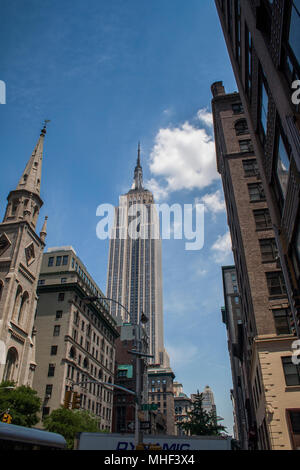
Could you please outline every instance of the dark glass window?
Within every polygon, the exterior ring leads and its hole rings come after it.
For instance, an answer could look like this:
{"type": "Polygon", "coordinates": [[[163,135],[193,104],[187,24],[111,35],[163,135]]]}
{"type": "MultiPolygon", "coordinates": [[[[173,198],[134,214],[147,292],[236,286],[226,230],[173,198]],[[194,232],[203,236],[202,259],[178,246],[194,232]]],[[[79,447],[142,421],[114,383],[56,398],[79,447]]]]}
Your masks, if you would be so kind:
{"type": "Polygon", "coordinates": [[[275,309],[277,310],[273,310],[273,313],[276,331],[277,335],[288,334],[292,333],[291,332],[290,320],[289,311],[288,309],[275,309]]]}
{"type": "Polygon", "coordinates": [[[53,386],[52,384],[47,384],[45,390],[45,395],[50,395],[51,397],[53,386]]]}
{"type": "Polygon", "coordinates": [[[238,103],[236,103],[232,104],[232,109],[234,114],[242,114],[244,112],[242,103],[240,102],[238,103]]]}
{"type": "Polygon", "coordinates": [[[48,262],[48,267],[52,267],[54,263],[54,257],[49,257],[48,262]]]}
{"type": "Polygon", "coordinates": [[[49,415],[50,413],[50,407],[43,407],[42,410],[42,415],[43,419],[44,417],[49,415]]]}
{"type": "Polygon", "coordinates": [[[259,112],[260,128],[261,140],[263,145],[265,144],[265,140],[267,133],[267,129],[268,109],[269,99],[268,92],[266,87],[265,80],[263,77],[263,73],[261,69],[260,91],[260,105],[259,112]]]}
{"type": "Polygon", "coordinates": [[[292,362],[292,357],[282,357],[282,361],[284,372],[286,384],[288,386],[300,385],[300,365],[297,365],[292,362]]]}
{"type": "Polygon", "coordinates": [[[250,201],[256,202],[259,201],[264,201],[265,199],[265,195],[263,187],[261,183],[251,183],[253,184],[248,184],[248,188],[250,199],[250,201]]]}
{"type": "Polygon", "coordinates": [[[283,197],[285,197],[287,188],[288,181],[288,177],[290,162],[290,153],[288,144],[285,136],[282,130],[281,125],[278,125],[278,130],[276,139],[275,150],[275,157],[277,164],[276,172],[277,176],[281,189],[283,197]]]}
{"type": "Polygon", "coordinates": [[[267,272],[266,275],[269,292],[270,296],[281,295],[285,295],[286,293],[286,288],[284,279],[283,275],[281,271],[276,271],[272,272],[267,272]]]}
{"type": "Polygon", "coordinates": [[[232,37],[232,0],[227,0],[227,26],[228,32],[230,37],[232,37]]]}
{"type": "Polygon", "coordinates": [[[249,134],[248,125],[246,119],[239,119],[235,124],[235,129],[236,135],[238,135],[249,134]]]}
{"type": "Polygon", "coordinates": [[[296,59],[299,65],[300,61],[300,4],[299,0],[294,0],[292,3],[291,19],[290,23],[289,38],[289,44],[296,59]]]}
{"type": "Polygon", "coordinates": [[[58,319],[62,317],[62,312],[63,314],[62,310],[58,310],[57,312],[56,310],[56,319],[58,319]]]}
{"type": "Polygon", "coordinates": [[[54,328],[53,332],[53,336],[59,336],[60,332],[60,325],[55,325],[54,328]]]}
{"type": "Polygon", "coordinates": [[[253,211],[256,227],[256,229],[260,230],[261,229],[268,229],[272,228],[272,223],[269,211],[268,209],[258,209],[260,210],[255,210],[253,211]]]}
{"type": "Polygon", "coordinates": [[[243,160],[243,165],[245,176],[259,176],[259,173],[256,159],[252,159],[250,160],[243,160]]]}
{"type": "Polygon", "coordinates": [[[56,266],[60,266],[61,264],[62,257],[61,256],[57,256],[56,259],[56,266]]]}
{"type": "Polygon", "coordinates": [[[246,72],[245,81],[245,89],[250,101],[251,101],[252,81],[252,40],[251,35],[246,24],[245,25],[245,57],[246,63],[245,74],[246,72]]]}
{"type": "Polygon", "coordinates": [[[245,140],[241,140],[239,141],[240,151],[243,152],[251,152],[253,151],[253,147],[252,144],[251,139],[247,139],[245,140]]]}
{"type": "Polygon", "coordinates": [[[241,56],[241,7],[240,0],[235,0],[235,27],[236,51],[236,57],[239,64],[240,64],[241,56]]]}
{"type": "Polygon", "coordinates": [[[58,346],[57,345],[53,345],[52,347],[51,345],[51,355],[56,355],[57,353],[58,346]]]}
{"type": "Polygon", "coordinates": [[[55,372],[55,364],[49,364],[48,371],[48,377],[53,377],[55,372]]]}
{"type": "Polygon", "coordinates": [[[276,260],[278,256],[278,251],[276,243],[275,238],[270,238],[268,239],[263,239],[259,240],[260,247],[261,251],[262,261],[267,262],[272,262],[276,260]]]}
{"type": "Polygon", "coordinates": [[[64,295],[66,294],[62,293],[59,293],[58,296],[58,301],[64,301],[64,295]]]}
{"type": "Polygon", "coordinates": [[[290,418],[292,430],[294,434],[300,434],[300,410],[298,411],[289,411],[290,418]]]}
{"type": "Polygon", "coordinates": [[[68,256],[66,255],[67,256],[63,256],[63,260],[62,263],[63,265],[67,265],[68,263],[68,256]]]}

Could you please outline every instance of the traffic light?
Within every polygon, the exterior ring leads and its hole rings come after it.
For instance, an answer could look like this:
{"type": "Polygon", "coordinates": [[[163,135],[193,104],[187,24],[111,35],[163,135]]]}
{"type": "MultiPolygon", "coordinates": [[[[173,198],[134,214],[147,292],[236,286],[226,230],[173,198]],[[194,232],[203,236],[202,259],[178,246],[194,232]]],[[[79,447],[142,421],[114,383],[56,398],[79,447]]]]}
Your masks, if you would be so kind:
{"type": "Polygon", "coordinates": [[[2,422],[4,422],[10,424],[12,419],[11,415],[7,413],[4,413],[4,414],[2,418],[2,422]]]}
{"type": "Polygon", "coordinates": [[[81,405],[81,398],[79,393],[74,392],[73,394],[72,403],[72,409],[79,409],[81,405]]]}
{"type": "Polygon", "coordinates": [[[69,408],[71,400],[72,392],[71,390],[67,390],[65,393],[64,403],[63,407],[67,409],[69,408]]]}

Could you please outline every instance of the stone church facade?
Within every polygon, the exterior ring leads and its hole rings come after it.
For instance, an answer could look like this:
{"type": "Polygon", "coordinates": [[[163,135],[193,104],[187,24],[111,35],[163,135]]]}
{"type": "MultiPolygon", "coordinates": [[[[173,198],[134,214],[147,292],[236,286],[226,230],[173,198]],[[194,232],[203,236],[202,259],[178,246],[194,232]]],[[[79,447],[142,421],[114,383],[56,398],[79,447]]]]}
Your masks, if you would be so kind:
{"type": "Polygon", "coordinates": [[[36,292],[46,235],[46,218],[40,234],[35,233],[40,209],[43,204],[40,194],[41,172],[44,140],[46,132],[45,125],[40,134],[38,141],[16,188],[10,192],[7,198],[8,201],[3,221],[0,225],[0,380],[12,380],[18,385],[27,385],[32,386],[34,371],[36,367],[35,356],[35,339],[34,320],[37,302],[37,296],[36,292]]]}

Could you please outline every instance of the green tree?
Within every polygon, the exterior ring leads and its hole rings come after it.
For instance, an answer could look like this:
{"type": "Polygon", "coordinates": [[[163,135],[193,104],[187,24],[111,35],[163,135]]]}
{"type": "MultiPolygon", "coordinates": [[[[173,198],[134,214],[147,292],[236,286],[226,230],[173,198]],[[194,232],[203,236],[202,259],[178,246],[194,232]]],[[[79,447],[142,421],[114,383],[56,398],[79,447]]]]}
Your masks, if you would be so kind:
{"type": "Polygon", "coordinates": [[[203,409],[203,394],[198,391],[195,397],[195,401],[193,402],[191,411],[187,412],[187,420],[184,422],[177,421],[177,425],[186,432],[190,435],[208,436],[215,435],[219,435],[227,429],[227,428],[217,423],[222,419],[218,417],[213,411],[209,412],[203,409]]]}
{"type": "Polygon", "coordinates": [[[49,416],[45,418],[43,423],[46,430],[52,432],[59,433],[65,437],[69,449],[73,449],[76,434],[80,432],[100,432],[98,425],[99,423],[96,419],[96,417],[86,410],[73,410],[60,407],[59,409],[53,410],[49,416]]]}
{"type": "Polygon", "coordinates": [[[12,417],[12,424],[20,425],[27,427],[31,427],[38,423],[39,419],[38,414],[41,407],[41,401],[36,391],[29,387],[24,385],[16,387],[14,382],[9,381],[5,381],[0,384],[0,414],[2,415],[9,409],[9,413],[12,417]]]}

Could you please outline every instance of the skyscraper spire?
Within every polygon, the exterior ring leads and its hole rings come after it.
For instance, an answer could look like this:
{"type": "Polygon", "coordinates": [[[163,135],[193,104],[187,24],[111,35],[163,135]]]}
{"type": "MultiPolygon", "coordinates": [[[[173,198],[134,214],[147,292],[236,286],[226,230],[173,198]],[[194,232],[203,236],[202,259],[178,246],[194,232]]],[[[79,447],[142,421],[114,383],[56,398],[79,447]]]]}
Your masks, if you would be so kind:
{"type": "Polygon", "coordinates": [[[140,164],[140,140],[138,143],[138,154],[137,161],[137,165],[138,167],[142,166],[140,164]]]}
{"type": "Polygon", "coordinates": [[[143,176],[142,169],[140,161],[140,142],[138,142],[138,150],[137,163],[134,172],[134,180],[133,184],[132,189],[137,190],[143,190],[143,176]]]}

